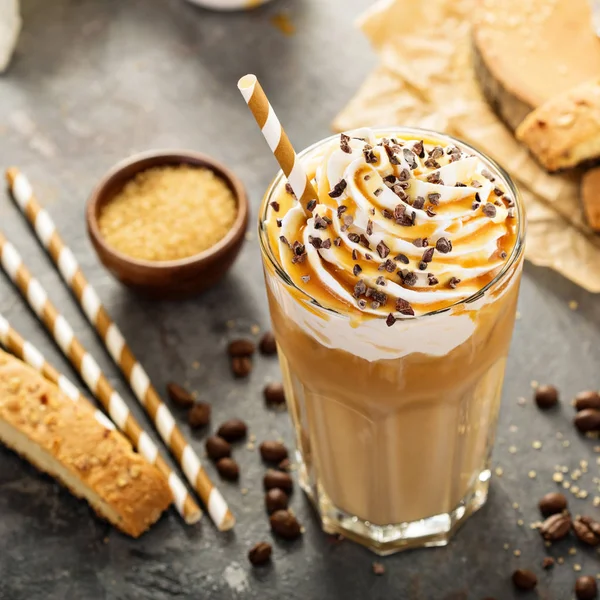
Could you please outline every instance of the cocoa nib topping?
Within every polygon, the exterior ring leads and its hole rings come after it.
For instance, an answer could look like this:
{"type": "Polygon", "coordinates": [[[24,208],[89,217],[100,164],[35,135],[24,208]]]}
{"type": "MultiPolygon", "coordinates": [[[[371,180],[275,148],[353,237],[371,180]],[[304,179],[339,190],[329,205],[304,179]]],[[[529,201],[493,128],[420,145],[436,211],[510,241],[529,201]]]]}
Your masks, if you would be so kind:
{"type": "Polygon", "coordinates": [[[311,212],[312,212],[316,206],[317,203],[315,199],[311,199],[307,204],[307,210],[311,212]]]}
{"type": "Polygon", "coordinates": [[[355,243],[359,243],[360,239],[360,237],[358,234],[354,233],[350,233],[348,234],[348,238],[351,242],[355,243]]]}
{"type": "Polygon", "coordinates": [[[496,187],[495,186],[494,191],[493,189],[495,195],[500,197],[503,196],[503,192],[500,188],[496,187]]]}
{"type": "Polygon", "coordinates": [[[384,148],[388,156],[390,163],[394,165],[399,165],[400,161],[395,153],[401,149],[397,146],[392,147],[389,143],[384,143],[384,148]]]}
{"type": "Polygon", "coordinates": [[[345,215],[343,218],[343,223],[348,226],[352,225],[354,221],[354,218],[350,215],[345,215]]]}
{"type": "Polygon", "coordinates": [[[358,307],[362,310],[363,310],[366,308],[367,304],[366,300],[362,299],[359,299],[357,302],[358,307]]]}
{"type": "Polygon", "coordinates": [[[279,212],[280,208],[280,206],[278,202],[276,201],[274,201],[270,203],[271,206],[275,212],[279,212]]]}
{"type": "Polygon", "coordinates": [[[390,251],[389,247],[382,241],[380,241],[377,245],[376,249],[380,257],[381,258],[385,258],[389,255],[390,251]]]}
{"type": "Polygon", "coordinates": [[[456,182],[454,187],[466,187],[468,186],[464,183],[460,182],[456,182]]]}
{"type": "Polygon", "coordinates": [[[292,264],[300,264],[304,262],[306,258],[306,250],[304,245],[297,241],[292,245],[292,249],[294,253],[292,260],[292,264]]]}
{"type": "Polygon", "coordinates": [[[449,288],[455,289],[457,286],[461,281],[459,278],[453,277],[449,280],[448,285],[451,287],[449,288]]]}
{"type": "Polygon", "coordinates": [[[419,270],[424,271],[427,269],[427,263],[421,260],[418,265],[419,270]]]}
{"type": "Polygon", "coordinates": [[[328,237],[328,239],[324,240],[321,247],[324,249],[330,249],[331,247],[331,241],[328,237]]]}
{"type": "Polygon", "coordinates": [[[428,246],[428,242],[427,238],[415,238],[417,239],[413,240],[413,245],[419,248],[427,247],[428,246]]]}
{"type": "Polygon", "coordinates": [[[337,237],[333,242],[336,247],[340,247],[342,243],[342,239],[339,237],[337,237]]]}
{"type": "Polygon", "coordinates": [[[371,164],[377,163],[377,158],[373,151],[373,149],[371,145],[367,144],[363,147],[363,152],[365,160],[366,163],[371,164]]]}
{"type": "Polygon", "coordinates": [[[470,186],[476,188],[481,188],[482,186],[482,185],[479,181],[475,180],[473,180],[472,182],[471,180],[470,186]]]}
{"type": "Polygon", "coordinates": [[[360,280],[355,284],[354,289],[354,294],[355,298],[359,298],[360,296],[365,294],[367,290],[367,287],[364,281],[365,280],[360,280]]]}
{"type": "Polygon", "coordinates": [[[360,234],[359,240],[360,238],[360,244],[364,247],[368,249],[370,249],[370,245],[369,241],[364,234],[360,234]]]}
{"type": "Polygon", "coordinates": [[[387,285],[386,284],[386,282],[385,277],[381,276],[378,276],[376,280],[376,285],[383,286],[387,285]]]}
{"type": "Polygon", "coordinates": [[[392,190],[400,199],[404,200],[408,198],[408,197],[403,187],[399,184],[395,184],[392,188],[392,190]]]}
{"type": "Polygon", "coordinates": [[[288,183],[285,184],[285,189],[287,193],[295,197],[295,194],[290,184],[288,183]]]}
{"type": "Polygon", "coordinates": [[[403,168],[400,172],[398,176],[398,180],[401,182],[405,182],[409,180],[411,175],[409,170],[405,168],[403,168]]]}
{"type": "Polygon", "coordinates": [[[439,171],[435,171],[433,172],[428,174],[426,178],[429,183],[437,184],[441,184],[443,183],[440,177],[440,175],[439,171]]]}
{"type": "Polygon", "coordinates": [[[440,164],[436,160],[432,158],[428,158],[428,159],[424,161],[424,165],[429,168],[437,169],[440,168],[440,164]]]}
{"type": "Polygon", "coordinates": [[[494,218],[496,215],[496,208],[493,204],[488,202],[483,206],[482,210],[484,214],[485,215],[490,218],[494,218]]]}
{"type": "Polygon", "coordinates": [[[428,201],[433,205],[435,206],[439,205],[440,196],[442,196],[438,193],[429,193],[427,196],[428,201]]]}
{"type": "Polygon", "coordinates": [[[336,184],[331,192],[329,192],[329,196],[332,198],[339,198],[343,193],[347,186],[347,182],[343,179],[342,179],[336,184]]]}
{"type": "Polygon", "coordinates": [[[291,249],[291,245],[285,236],[281,235],[279,238],[282,243],[286,245],[291,249]]]}
{"type": "Polygon", "coordinates": [[[402,276],[403,282],[406,285],[411,287],[416,285],[418,279],[416,273],[412,271],[408,271],[407,273],[402,276]]]}
{"type": "Polygon", "coordinates": [[[316,249],[318,249],[322,247],[322,239],[317,237],[309,236],[308,239],[309,243],[316,249]]]}
{"type": "Polygon", "coordinates": [[[408,165],[411,170],[413,170],[417,168],[417,162],[414,153],[408,148],[404,148],[403,151],[404,158],[408,165]]]}
{"type": "Polygon", "coordinates": [[[409,264],[409,260],[407,256],[401,253],[394,257],[394,260],[397,260],[403,263],[404,264],[409,264]]]}
{"type": "Polygon", "coordinates": [[[366,229],[367,235],[372,235],[373,231],[373,222],[370,220],[368,220],[366,229]]]}
{"type": "Polygon", "coordinates": [[[358,251],[355,249],[353,249],[352,252],[352,258],[354,261],[358,260],[358,251]]]}
{"type": "Polygon", "coordinates": [[[349,144],[350,140],[350,137],[343,133],[342,133],[340,137],[340,147],[343,152],[350,154],[352,153],[352,150],[349,144]]]}
{"type": "Polygon", "coordinates": [[[376,197],[378,197],[383,192],[383,188],[378,188],[373,192],[376,197]]]}
{"type": "Polygon", "coordinates": [[[355,264],[353,268],[353,272],[354,276],[358,276],[362,271],[362,269],[359,264],[355,264]]]}
{"type": "Polygon", "coordinates": [[[422,257],[422,261],[426,263],[428,263],[432,261],[433,255],[435,250],[436,249],[432,247],[425,250],[425,251],[422,257]]]}
{"type": "Polygon", "coordinates": [[[444,254],[450,253],[452,249],[452,245],[451,241],[446,238],[442,237],[437,240],[435,248],[441,253],[444,254]]]}
{"type": "Polygon", "coordinates": [[[317,214],[314,218],[314,225],[315,229],[322,230],[326,229],[331,222],[331,220],[327,217],[321,217],[321,216],[317,214]]]}
{"type": "Polygon", "coordinates": [[[430,273],[428,273],[428,284],[431,286],[436,285],[440,282],[439,281],[435,276],[434,274],[430,273]]]}
{"type": "Polygon", "coordinates": [[[400,312],[401,314],[409,316],[414,316],[414,311],[409,303],[405,300],[401,298],[397,298],[396,303],[396,311],[400,312]]]}
{"type": "Polygon", "coordinates": [[[340,205],[337,209],[337,214],[338,218],[342,218],[341,217],[344,212],[346,212],[347,208],[345,205],[340,205]]]}
{"type": "Polygon", "coordinates": [[[305,275],[301,276],[301,279],[305,284],[309,282],[311,278],[310,279],[310,275],[305,275]]]}
{"type": "Polygon", "coordinates": [[[447,150],[447,154],[449,157],[450,162],[453,162],[459,160],[462,154],[459,148],[452,146],[454,147],[449,147],[447,150]]]}
{"type": "Polygon", "coordinates": [[[413,202],[413,208],[421,210],[420,209],[424,208],[425,198],[421,196],[417,196],[413,202]]]}
{"type": "Polygon", "coordinates": [[[382,212],[383,217],[389,219],[395,218],[394,217],[393,213],[389,210],[387,209],[383,209],[382,212]]]}
{"type": "Polygon", "coordinates": [[[495,178],[489,170],[485,169],[483,169],[480,174],[491,182],[495,182],[495,178]]]}
{"type": "Polygon", "coordinates": [[[393,273],[396,269],[396,265],[394,261],[390,259],[388,259],[378,267],[378,270],[384,270],[390,273],[393,273]]]}
{"type": "Polygon", "coordinates": [[[427,215],[431,218],[435,216],[436,216],[437,213],[434,212],[431,207],[427,207],[426,212],[427,215]]]}
{"type": "Polygon", "coordinates": [[[429,153],[429,157],[433,159],[440,158],[444,155],[443,148],[440,146],[435,146],[429,153]]]}
{"type": "Polygon", "coordinates": [[[276,219],[276,223],[278,228],[281,228],[282,226],[282,220],[280,219],[276,219]]]}
{"type": "Polygon", "coordinates": [[[386,325],[389,327],[393,326],[395,324],[396,320],[396,319],[392,313],[389,313],[386,319],[386,325]]]}
{"type": "Polygon", "coordinates": [[[422,140],[413,144],[412,150],[418,157],[423,158],[424,158],[425,154],[423,140],[422,140]]]}

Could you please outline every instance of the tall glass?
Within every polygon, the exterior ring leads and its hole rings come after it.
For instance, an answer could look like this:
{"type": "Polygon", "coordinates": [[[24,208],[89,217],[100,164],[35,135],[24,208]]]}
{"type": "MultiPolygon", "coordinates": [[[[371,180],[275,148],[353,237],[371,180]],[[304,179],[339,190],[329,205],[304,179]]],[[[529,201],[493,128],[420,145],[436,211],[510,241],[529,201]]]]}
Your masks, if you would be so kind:
{"type": "MultiPolygon", "coordinates": [[[[479,157],[515,199],[519,230],[516,243],[501,272],[475,295],[448,308],[395,323],[402,352],[391,358],[377,359],[350,351],[353,342],[360,344],[360,330],[348,315],[323,307],[296,286],[274,257],[264,225],[267,208],[284,183],[281,172],[267,191],[261,211],[259,231],[269,305],[289,409],[295,430],[301,485],[316,506],[326,532],[343,534],[382,555],[413,547],[445,545],[459,525],[486,502],[490,477],[489,461],[493,444],[506,362],[514,324],[523,258],[525,219],[521,198],[505,170],[476,150],[455,139],[430,132],[399,128],[385,131],[390,135],[414,135],[416,140],[433,136],[479,157]],[[457,334],[462,340],[445,352],[435,340],[456,339],[457,334]]],[[[333,137],[307,148],[301,155],[306,160],[333,137]]]]}

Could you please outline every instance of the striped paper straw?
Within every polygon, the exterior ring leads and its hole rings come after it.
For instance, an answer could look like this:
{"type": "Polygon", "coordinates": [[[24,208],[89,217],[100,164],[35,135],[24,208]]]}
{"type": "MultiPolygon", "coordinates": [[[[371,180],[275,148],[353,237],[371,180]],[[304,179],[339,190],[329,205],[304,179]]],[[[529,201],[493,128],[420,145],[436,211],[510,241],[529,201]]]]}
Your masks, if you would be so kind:
{"type": "Polygon", "coordinates": [[[15,247],[0,232],[0,263],[3,269],[17,287],[32,309],[51,334],[57,344],[79,374],[91,392],[100,403],[120,430],[124,432],[138,452],[165,475],[174,498],[175,506],[188,524],[196,523],[201,517],[201,511],[179,478],[170,468],[147,433],[142,428],[132,415],[123,399],[113,388],[95,360],[76,337],[71,326],[50,301],[46,292],[40,283],[31,274],[23,262],[15,247]]]}
{"type": "Polygon", "coordinates": [[[318,196],[307,175],[290,141],[255,75],[247,74],[238,81],[238,87],[277,161],[307,216],[312,212],[307,206],[310,201],[318,202],[318,196]]]}
{"type": "Polygon", "coordinates": [[[206,507],[209,514],[219,530],[230,530],[236,522],[222,495],[210,479],[197,455],[176,424],[173,415],[161,400],[149,377],[125,341],[124,337],[103,306],[97,293],[85,277],[74,255],[61,238],[50,215],[39,203],[27,178],[16,168],[11,168],[5,173],[15,201],[34,229],[38,238],[51,257],[64,281],[73,293],[87,318],[104,343],[110,355],[129,383],[136,397],[152,420],[159,434],[178,462],[184,473],[206,507]]]}
{"type": "MultiPolygon", "coordinates": [[[[33,368],[59,388],[65,396],[74,402],[84,402],[91,405],[74,384],[62,374],[57,371],[51,364],[47,362],[39,350],[28,341],[24,340],[20,335],[10,324],[7,319],[0,313],[0,344],[9,352],[33,368]]],[[[97,421],[107,429],[114,430],[116,425],[100,411],[92,407],[97,421]]]]}

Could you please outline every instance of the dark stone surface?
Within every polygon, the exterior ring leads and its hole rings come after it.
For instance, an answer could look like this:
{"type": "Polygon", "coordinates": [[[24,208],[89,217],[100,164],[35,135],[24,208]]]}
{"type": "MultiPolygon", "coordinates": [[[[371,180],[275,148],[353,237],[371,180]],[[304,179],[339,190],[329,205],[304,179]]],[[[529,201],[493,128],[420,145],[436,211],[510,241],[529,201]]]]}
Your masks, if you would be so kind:
{"type": "MultiPolygon", "coordinates": [[[[28,174],[90,278],[161,391],[170,379],[186,382],[213,406],[214,425],[236,415],[247,420],[258,441],[280,435],[292,442],[287,414],[264,411],[260,392],[266,379],[279,377],[275,359],[259,360],[249,381],[233,381],[223,352],[228,338],[249,332],[252,325],[269,326],[254,225],[240,260],[222,285],[197,299],[176,304],[146,302],[127,293],[99,266],[84,232],[83,204],[94,183],[114,162],[137,150],[161,147],[191,147],[224,160],[242,177],[250,193],[255,218],[261,194],[277,169],[235,86],[238,76],[256,71],[298,148],[324,137],[335,114],[348,100],[376,60],[360,35],[352,30],[353,17],[372,3],[367,0],[279,0],[252,13],[224,15],[200,10],[180,0],[24,0],[24,29],[12,67],[0,81],[0,167],[17,164],[28,174]],[[298,34],[287,38],[270,23],[270,15],[288,10],[298,34]]],[[[579,389],[600,386],[600,307],[597,298],[576,288],[557,274],[526,265],[521,304],[508,372],[494,463],[505,471],[494,479],[489,504],[470,520],[448,548],[406,553],[381,560],[387,569],[382,577],[371,573],[375,556],[355,544],[335,541],[322,533],[305,498],[297,490],[291,504],[307,528],[302,540],[290,543],[275,541],[273,565],[252,570],[245,555],[256,541],[271,540],[260,488],[263,470],[257,451],[248,451],[243,444],[234,453],[243,470],[240,484],[220,483],[239,521],[234,533],[218,534],[206,517],[198,527],[188,529],[172,510],[140,541],[130,540],[95,518],[86,506],[10,452],[0,448],[0,598],[4,600],[137,600],[260,598],[455,600],[519,598],[512,589],[509,575],[519,566],[533,568],[539,575],[538,597],[553,600],[570,599],[576,576],[572,565],[582,564],[581,575],[600,572],[596,554],[568,540],[547,551],[566,562],[547,573],[540,570],[545,548],[529,524],[538,519],[536,499],[557,487],[551,479],[555,463],[575,468],[581,459],[589,460],[589,472],[576,484],[591,493],[586,500],[569,499],[574,513],[599,514],[592,504],[598,469],[592,441],[580,438],[572,429],[570,399],[579,389]],[[531,402],[531,380],[555,383],[562,391],[561,409],[541,414],[531,402]],[[545,443],[541,452],[531,448],[534,439],[545,443]],[[559,430],[570,443],[568,448],[555,435],[559,430]],[[568,309],[569,300],[579,301],[578,311],[568,309]],[[528,398],[525,407],[516,403],[519,396],[528,398]]],[[[9,198],[0,193],[0,225],[15,244],[142,421],[151,428],[9,198]]],[[[0,310],[61,369],[74,376],[42,329],[4,277],[0,275],[0,310]]],[[[202,436],[191,436],[197,449],[202,452],[202,436]]]]}

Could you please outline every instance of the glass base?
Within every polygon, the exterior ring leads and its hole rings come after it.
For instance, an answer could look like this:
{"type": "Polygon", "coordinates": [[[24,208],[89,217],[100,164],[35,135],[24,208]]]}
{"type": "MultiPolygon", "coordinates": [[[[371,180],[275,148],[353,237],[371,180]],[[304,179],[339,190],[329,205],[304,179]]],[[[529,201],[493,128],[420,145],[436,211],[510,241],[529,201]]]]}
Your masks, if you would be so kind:
{"type": "Polygon", "coordinates": [[[482,471],[469,491],[451,512],[436,515],[416,521],[382,526],[375,525],[348,514],[335,506],[317,483],[312,487],[305,465],[301,461],[299,473],[300,485],[309,497],[320,516],[323,530],[329,534],[340,534],[346,538],[363,545],[378,555],[383,556],[409,549],[446,546],[454,534],[467,518],[484,505],[487,499],[491,473],[489,469],[482,471]]]}

